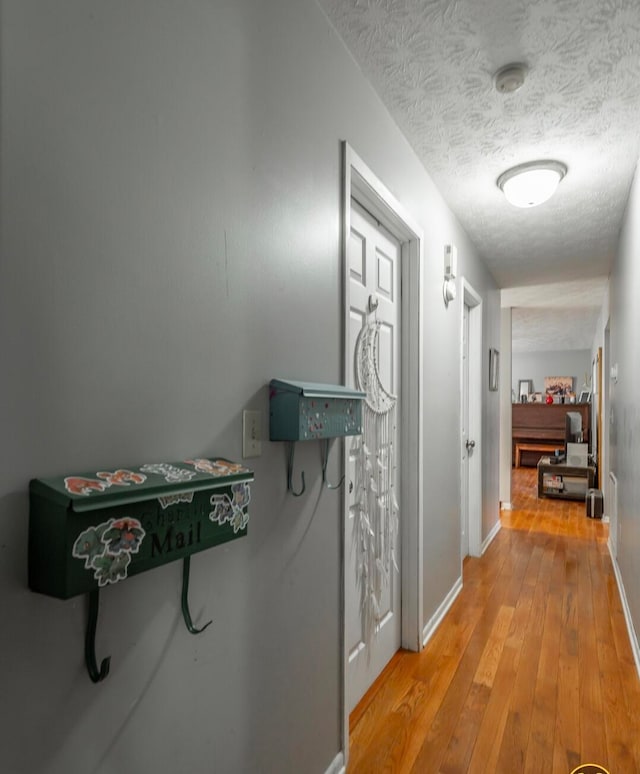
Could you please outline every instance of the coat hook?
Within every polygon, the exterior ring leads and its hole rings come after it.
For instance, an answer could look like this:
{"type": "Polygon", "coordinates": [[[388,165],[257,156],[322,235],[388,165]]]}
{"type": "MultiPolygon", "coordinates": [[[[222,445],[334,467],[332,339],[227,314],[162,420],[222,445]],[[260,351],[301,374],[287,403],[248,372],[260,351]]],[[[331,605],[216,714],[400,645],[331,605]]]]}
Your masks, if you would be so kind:
{"type": "Polygon", "coordinates": [[[327,488],[333,490],[341,487],[345,478],[344,474],[336,485],[332,485],[327,481],[326,474],[329,452],[330,438],[326,438],[321,446],[322,474],[322,479],[327,488]]]}
{"type": "Polygon", "coordinates": [[[183,617],[188,630],[192,634],[198,634],[204,631],[212,622],[211,620],[205,624],[200,628],[194,626],[189,609],[188,596],[190,569],[190,556],[185,556],[183,563],[183,571],[182,594],[181,600],[183,617]]]}
{"type": "Polygon", "coordinates": [[[95,646],[97,623],[99,607],[99,589],[94,589],[89,592],[89,605],[88,620],[85,641],[85,661],[90,678],[95,683],[99,682],[105,679],[109,673],[111,656],[103,658],[99,670],[97,664],[95,646]]]}
{"type": "Polygon", "coordinates": [[[301,496],[304,492],[306,488],[305,476],[304,472],[301,472],[302,489],[296,493],[293,488],[292,481],[293,471],[294,453],[295,443],[290,441],[289,448],[287,474],[287,488],[290,493],[295,496],[301,496]]]}

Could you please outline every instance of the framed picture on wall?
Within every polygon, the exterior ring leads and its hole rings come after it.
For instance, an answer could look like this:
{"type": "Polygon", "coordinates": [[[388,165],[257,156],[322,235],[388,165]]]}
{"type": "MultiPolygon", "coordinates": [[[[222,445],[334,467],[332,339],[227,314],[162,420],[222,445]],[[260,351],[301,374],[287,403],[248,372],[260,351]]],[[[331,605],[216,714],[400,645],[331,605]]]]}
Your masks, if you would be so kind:
{"type": "Polygon", "coordinates": [[[489,391],[498,391],[499,375],[499,350],[492,348],[490,349],[489,368],[489,391]]]}
{"type": "Polygon", "coordinates": [[[561,376],[544,377],[545,394],[558,395],[562,396],[573,389],[573,377],[561,376]]]}
{"type": "Polygon", "coordinates": [[[532,392],[532,380],[528,379],[521,379],[518,383],[518,400],[521,402],[526,402],[530,393],[532,392]]]}

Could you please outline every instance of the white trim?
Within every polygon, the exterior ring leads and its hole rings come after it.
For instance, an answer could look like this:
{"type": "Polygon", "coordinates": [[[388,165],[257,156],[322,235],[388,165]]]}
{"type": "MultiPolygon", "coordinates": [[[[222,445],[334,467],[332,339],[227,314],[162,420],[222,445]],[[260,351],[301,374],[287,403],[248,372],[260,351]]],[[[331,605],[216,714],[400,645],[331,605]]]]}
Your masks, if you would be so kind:
{"type": "Polygon", "coordinates": [[[609,547],[610,554],[619,591],[631,646],[638,675],[640,678],[640,648],[634,626],[622,578],[617,561],[611,551],[611,544],[609,547]]]}
{"type": "Polygon", "coordinates": [[[324,774],[345,774],[346,770],[344,762],[344,756],[341,751],[332,762],[324,774]]]}
{"type": "Polygon", "coordinates": [[[608,542],[610,552],[614,560],[617,559],[619,540],[618,498],[618,481],[617,477],[613,471],[609,469],[609,479],[610,485],[608,488],[608,496],[606,500],[608,513],[610,526],[608,542]]]}
{"type": "MultiPolygon", "coordinates": [[[[401,587],[402,647],[418,652],[422,646],[423,594],[422,582],[423,572],[423,362],[423,231],[398,201],[347,143],[343,141],[342,236],[343,290],[343,313],[344,379],[352,364],[346,341],[349,323],[347,246],[350,232],[351,196],[355,198],[401,242],[402,309],[401,330],[402,363],[401,386],[401,506],[403,516],[401,534],[402,568],[401,587]]],[[[343,654],[341,679],[342,723],[342,743],[345,761],[348,761],[349,721],[346,700],[346,681],[348,658],[346,641],[345,556],[348,492],[344,486],[343,511],[343,533],[341,549],[341,617],[340,646],[343,654]]]]}
{"type": "Polygon", "coordinates": [[[500,509],[503,510],[512,510],[512,503],[510,502],[501,502],[500,505],[500,509]]]}
{"type": "MultiPolygon", "coordinates": [[[[482,379],[483,367],[483,304],[482,299],[463,275],[461,279],[462,301],[460,309],[460,417],[464,416],[462,404],[464,398],[462,361],[464,306],[469,307],[469,339],[468,344],[469,366],[469,393],[468,436],[476,442],[473,452],[473,464],[469,464],[469,482],[467,498],[469,515],[468,521],[469,541],[469,555],[476,557],[482,556],[482,398],[485,386],[482,379]]],[[[460,478],[462,487],[463,466],[462,461],[464,453],[461,426],[459,429],[461,455],[460,460],[460,478]]]]}
{"type": "Polygon", "coordinates": [[[422,634],[422,645],[425,646],[435,632],[455,600],[462,590],[463,586],[462,576],[460,576],[434,614],[424,627],[422,634]]]}
{"type": "Polygon", "coordinates": [[[421,651],[421,634],[423,615],[423,444],[423,327],[422,254],[423,234],[414,232],[415,236],[403,244],[402,261],[403,295],[401,329],[402,368],[401,433],[402,508],[404,528],[401,533],[402,567],[402,645],[406,650],[421,651]]]}
{"type": "Polygon", "coordinates": [[[502,525],[499,519],[498,520],[488,535],[485,539],[482,544],[481,553],[484,554],[487,549],[500,530],[502,525]]]}

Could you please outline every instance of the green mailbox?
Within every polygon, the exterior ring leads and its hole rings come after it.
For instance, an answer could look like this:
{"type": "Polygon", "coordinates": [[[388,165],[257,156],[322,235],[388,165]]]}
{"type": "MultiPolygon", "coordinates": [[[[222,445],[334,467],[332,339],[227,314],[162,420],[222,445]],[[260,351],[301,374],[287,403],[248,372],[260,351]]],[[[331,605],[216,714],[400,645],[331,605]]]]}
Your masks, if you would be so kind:
{"type": "MultiPolygon", "coordinates": [[[[93,618],[92,639],[95,635],[99,589],[177,559],[184,559],[182,608],[187,626],[193,634],[203,630],[192,625],[187,600],[190,555],[247,534],[252,471],[239,464],[220,458],[197,458],[174,463],[162,463],[34,480],[30,481],[29,560],[29,586],[34,591],[64,599],[88,592],[90,596],[90,630],[93,618]]],[[[107,675],[108,661],[105,674],[91,675],[95,682],[107,675]]],[[[86,655],[90,674],[93,670],[86,655]]]]}
{"type": "Polygon", "coordinates": [[[362,403],[365,393],[344,386],[294,381],[273,380],[270,383],[270,441],[298,441],[330,438],[360,434],[362,422],[362,403]]]}
{"type": "Polygon", "coordinates": [[[320,440],[322,444],[322,479],[329,489],[337,489],[344,479],[344,475],[339,484],[332,486],[325,479],[330,442],[332,438],[359,435],[362,431],[362,400],[366,397],[365,393],[340,385],[272,379],[269,386],[270,418],[270,440],[289,442],[287,465],[287,490],[295,496],[300,496],[306,489],[304,472],[301,476],[302,488],[296,492],[292,484],[294,444],[298,441],[320,440]]]}

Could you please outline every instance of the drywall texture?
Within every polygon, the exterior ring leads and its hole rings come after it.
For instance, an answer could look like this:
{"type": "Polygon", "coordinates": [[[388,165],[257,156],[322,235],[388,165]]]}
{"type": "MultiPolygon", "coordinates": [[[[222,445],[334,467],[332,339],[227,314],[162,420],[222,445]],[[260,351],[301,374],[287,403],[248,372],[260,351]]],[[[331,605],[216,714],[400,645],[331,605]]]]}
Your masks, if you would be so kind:
{"type": "Polygon", "coordinates": [[[636,387],[640,378],[640,362],[638,356],[638,331],[640,327],[640,309],[637,298],[637,292],[640,285],[640,267],[637,259],[640,252],[640,180],[637,168],[621,233],[619,249],[612,269],[610,291],[610,364],[618,365],[618,380],[609,384],[609,407],[610,469],[618,478],[617,558],[635,631],[640,632],[640,566],[638,559],[640,552],[640,473],[639,469],[640,449],[640,408],[636,387]]]}
{"type": "MultiPolygon", "coordinates": [[[[295,470],[307,472],[307,493],[298,499],[286,494],[284,445],[263,441],[263,456],[251,461],[254,473],[248,537],[193,556],[190,598],[194,618],[214,622],[200,637],[187,633],[180,612],[180,564],[172,563],[103,591],[97,641],[98,658],[112,655],[111,675],[99,686],[89,682],[83,662],[85,600],[58,601],[27,590],[28,480],[37,477],[213,454],[240,460],[242,409],[259,409],[267,437],[267,383],[272,377],[343,381],[340,237],[340,141],[345,138],[424,228],[425,500],[424,614],[430,618],[460,575],[459,392],[460,315],[456,303],[445,310],[442,298],[443,244],[458,244],[460,268],[484,299],[486,351],[498,341],[498,298],[493,281],[415,156],[315,3],[310,0],[190,0],[184,1],[6,0],[2,5],[2,260],[0,264],[0,353],[5,369],[0,388],[3,464],[0,470],[0,608],[3,612],[0,750],[3,774],[128,774],[214,771],[219,774],[324,772],[341,750],[341,494],[321,488],[319,448],[300,443],[295,470]]],[[[497,445],[484,454],[487,520],[497,513],[497,445]]],[[[487,437],[497,434],[497,405],[484,408],[487,437]]],[[[328,477],[338,477],[335,456],[328,477]]]]}
{"type": "Polygon", "coordinates": [[[585,376],[591,382],[591,358],[590,349],[580,350],[552,351],[516,353],[512,353],[512,388],[517,400],[519,380],[526,379],[532,380],[534,392],[544,392],[544,378],[551,376],[563,376],[572,377],[574,390],[579,393],[585,382],[585,376]]]}

